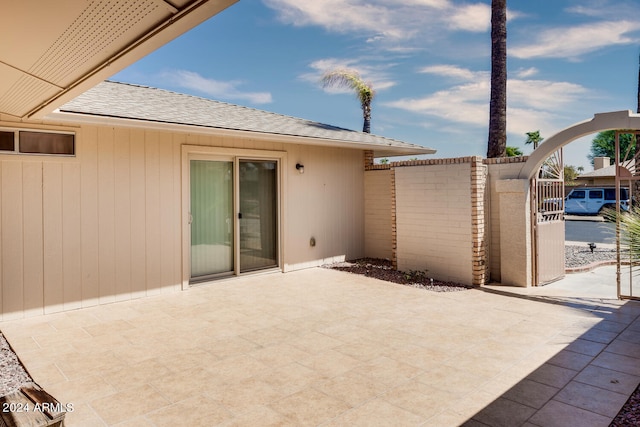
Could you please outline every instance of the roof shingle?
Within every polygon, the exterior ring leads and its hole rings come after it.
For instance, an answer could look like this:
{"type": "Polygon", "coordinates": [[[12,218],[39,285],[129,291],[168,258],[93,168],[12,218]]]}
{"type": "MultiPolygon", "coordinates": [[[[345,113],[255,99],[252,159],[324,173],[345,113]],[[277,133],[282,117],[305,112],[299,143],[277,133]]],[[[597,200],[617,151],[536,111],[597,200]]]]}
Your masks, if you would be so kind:
{"type": "Polygon", "coordinates": [[[426,147],[376,135],[350,130],[299,118],[274,113],[166,90],[131,84],[106,81],[98,85],[59,108],[61,112],[116,118],[140,120],[159,123],[196,126],[207,128],[233,130],[327,140],[378,147],[386,153],[398,153],[395,155],[416,154],[431,154],[436,151],[426,147]]]}

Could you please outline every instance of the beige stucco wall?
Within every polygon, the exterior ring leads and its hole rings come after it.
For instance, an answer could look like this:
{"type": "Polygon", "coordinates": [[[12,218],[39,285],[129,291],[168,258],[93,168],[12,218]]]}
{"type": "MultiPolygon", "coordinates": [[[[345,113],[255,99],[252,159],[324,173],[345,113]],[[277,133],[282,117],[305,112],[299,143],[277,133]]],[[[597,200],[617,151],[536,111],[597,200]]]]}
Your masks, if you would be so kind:
{"type": "Polygon", "coordinates": [[[429,275],[442,280],[449,280],[471,285],[473,278],[472,250],[471,195],[471,165],[467,163],[453,163],[407,167],[395,168],[396,192],[397,250],[398,269],[406,271],[411,270],[428,270],[429,275]]]}
{"type": "Polygon", "coordinates": [[[487,223],[489,228],[489,268],[491,281],[497,282],[501,282],[501,246],[500,241],[501,235],[500,198],[496,188],[498,181],[505,179],[511,179],[516,178],[522,169],[526,158],[516,159],[518,158],[510,159],[494,159],[486,161],[488,169],[487,202],[485,206],[486,210],[487,223]]]}
{"type": "Polygon", "coordinates": [[[287,159],[283,185],[282,225],[283,233],[281,265],[285,271],[322,264],[327,260],[364,256],[364,172],[362,151],[256,141],[249,138],[218,137],[206,135],[114,127],[29,125],[4,121],[0,118],[0,127],[25,127],[76,131],[76,157],[0,155],[0,320],[66,310],[180,290],[184,275],[182,241],[184,212],[182,206],[182,147],[189,144],[243,150],[268,150],[284,152],[287,159]],[[305,172],[302,176],[295,171],[296,161],[305,164],[305,172]],[[316,238],[315,248],[309,245],[310,236],[316,238]]]}
{"type": "Polygon", "coordinates": [[[387,259],[391,259],[392,255],[392,215],[393,209],[391,200],[392,184],[391,180],[393,171],[388,169],[386,170],[372,170],[365,172],[364,182],[365,188],[364,194],[365,208],[364,226],[366,231],[364,240],[365,248],[365,256],[370,257],[387,259]]]}
{"type": "Polygon", "coordinates": [[[503,179],[496,182],[496,190],[500,204],[499,215],[501,219],[500,240],[500,268],[501,274],[500,283],[504,285],[527,287],[532,286],[533,282],[532,255],[532,241],[530,201],[529,187],[530,183],[528,179],[503,179]]]}

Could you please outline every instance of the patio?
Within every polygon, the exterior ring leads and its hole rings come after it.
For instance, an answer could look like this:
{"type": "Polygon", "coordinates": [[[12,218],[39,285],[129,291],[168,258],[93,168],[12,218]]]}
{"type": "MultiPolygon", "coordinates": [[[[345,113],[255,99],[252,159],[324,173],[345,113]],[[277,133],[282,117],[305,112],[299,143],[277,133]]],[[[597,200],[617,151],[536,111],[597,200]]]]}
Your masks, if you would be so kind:
{"type": "Polygon", "coordinates": [[[640,304],[574,293],[570,299],[549,287],[546,295],[538,288],[535,295],[509,294],[499,287],[448,293],[434,293],[322,268],[259,275],[203,285],[187,291],[0,324],[1,329],[35,380],[63,404],[73,403],[74,411],[67,414],[66,426],[285,425],[416,425],[427,426],[468,425],[560,425],[607,426],[640,381],[640,304]]]}

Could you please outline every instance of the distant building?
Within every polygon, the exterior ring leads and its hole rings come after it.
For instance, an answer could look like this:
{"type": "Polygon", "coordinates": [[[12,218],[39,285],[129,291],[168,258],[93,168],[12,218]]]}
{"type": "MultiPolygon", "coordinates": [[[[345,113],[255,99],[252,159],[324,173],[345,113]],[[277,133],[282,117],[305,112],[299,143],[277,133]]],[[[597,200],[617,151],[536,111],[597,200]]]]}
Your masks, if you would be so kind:
{"type": "Polygon", "coordinates": [[[611,161],[609,157],[594,157],[594,170],[590,172],[578,176],[575,181],[578,186],[583,185],[587,185],[591,186],[595,185],[604,186],[615,185],[615,165],[611,164],[611,161]]]}

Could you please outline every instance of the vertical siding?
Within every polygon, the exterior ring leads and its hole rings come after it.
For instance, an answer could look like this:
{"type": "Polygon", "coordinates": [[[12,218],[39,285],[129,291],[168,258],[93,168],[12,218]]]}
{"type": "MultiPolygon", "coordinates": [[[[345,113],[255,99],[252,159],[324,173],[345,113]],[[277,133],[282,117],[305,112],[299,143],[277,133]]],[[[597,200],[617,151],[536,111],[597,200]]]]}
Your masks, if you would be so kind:
{"type": "Polygon", "coordinates": [[[32,316],[44,313],[44,304],[43,239],[43,221],[42,162],[23,162],[23,192],[24,220],[23,224],[24,230],[24,245],[23,250],[24,256],[24,310],[25,316],[32,316]]]}
{"type": "Polygon", "coordinates": [[[364,172],[362,152],[357,150],[344,150],[319,147],[297,147],[289,151],[290,167],[287,191],[287,239],[285,243],[286,259],[285,270],[290,270],[320,265],[334,260],[359,258],[364,256],[364,195],[364,172]],[[305,172],[301,176],[295,168],[296,161],[304,164],[305,172]],[[316,238],[316,247],[310,247],[310,237],[316,238]]]}
{"type": "Polygon", "coordinates": [[[364,256],[364,174],[361,150],[264,143],[255,140],[96,126],[83,126],[77,129],[77,154],[75,158],[61,158],[53,156],[0,156],[0,320],[74,309],[178,290],[182,282],[182,148],[183,144],[283,151],[288,153],[283,212],[284,258],[280,261],[285,270],[315,266],[331,260],[364,256]],[[299,161],[305,164],[305,175],[298,174],[294,164],[299,161]],[[318,242],[314,248],[308,244],[312,235],[318,242]]]}
{"type": "MultiPolygon", "coordinates": [[[[24,251],[23,230],[23,194],[22,163],[9,161],[3,163],[1,180],[2,226],[2,251],[3,259],[1,272],[2,278],[2,309],[4,313],[13,313],[20,312],[23,308],[23,255],[24,251]]],[[[8,314],[4,316],[5,320],[14,316],[8,314]]]]}
{"type": "Polygon", "coordinates": [[[44,162],[43,167],[43,214],[44,270],[44,295],[45,313],[52,313],[64,310],[63,251],[63,217],[62,176],[62,164],[44,162]]]}
{"type": "Polygon", "coordinates": [[[175,249],[175,234],[180,232],[180,219],[174,215],[176,205],[180,206],[179,199],[175,199],[175,176],[173,172],[174,163],[173,158],[174,152],[172,134],[162,133],[159,139],[158,156],[159,154],[158,167],[159,172],[158,183],[160,190],[158,197],[159,215],[158,219],[159,253],[159,266],[160,280],[159,285],[161,290],[167,292],[176,291],[175,286],[179,283],[175,278],[174,267],[176,258],[180,260],[180,252],[175,249]]]}
{"type": "Polygon", "coordinates": [[[159,141],[159,136],[157,132],[147,132],[145,136],[145,167],[146,171],[145,182],[145,190],[146,212],[145,220],[146,238],[146,285],[147,295],[154,295],[160,293],[161,281],[161,263],[160,258],[161,250],[160,245],[161,241],[160,212],[160,189],[159,180],[160,176],[159,141]]]}
{"type": "Polygon", "coordinates": [[[130,201],[131,205],[130,224],[130,244],[131,280],[131,297],[136,298],[146,296],[146,285],[147,281],[146,270],[147,263],[146,258],[146,198],[145,194],[146,176],[146,165],[145,161],[146,155],[146,149],[144,141],[144,132],[141,130],[132,130],[130,133],[130,201]]]}
{"type": "Polygon", "coordinates": [[[82,251],[81,226],[80,165],[76,163],[67,163],[62,165],[62,240],[62,251],[63,305],[64,310],[81,308],[82,294],[82,251]]]}
{"type": "Polygon", "coordinates": [[[99,249],[98,245],[99,241],[98,225],[99,221],[98,194],[98,132],[96,128],[85,128],[82,133],[81,138],[78,142],[78,149],[81,160],[81,247],[82,279],[81,290],[83,307],[98,305],[100,296],[99,275],[99,249]]]}
{"type": "Polygon", "coordinates": [[[114,136],[114,216],[116,221],[114,235],[114,248],[116,248],[115,258],[114,287],[115,299],[119,301],[131,298],[132,287],[131,280],[132,276],[131,241],[132,228],[131,223],[132,219],[131,186],[131,160],[129,132],[123,129],[116,129],[114,136]]]}
{"type": "Polygon", "coordinates": [[[100,304],[115,302],[115,274],[116,262],[115,233],[116,229],[115,220],[115,186],[114,153],[114,128],[98,128],[99,143],[98,168],[98,242],[99,262],[98,266],[99,280],[99,300],[100,304]]]}

